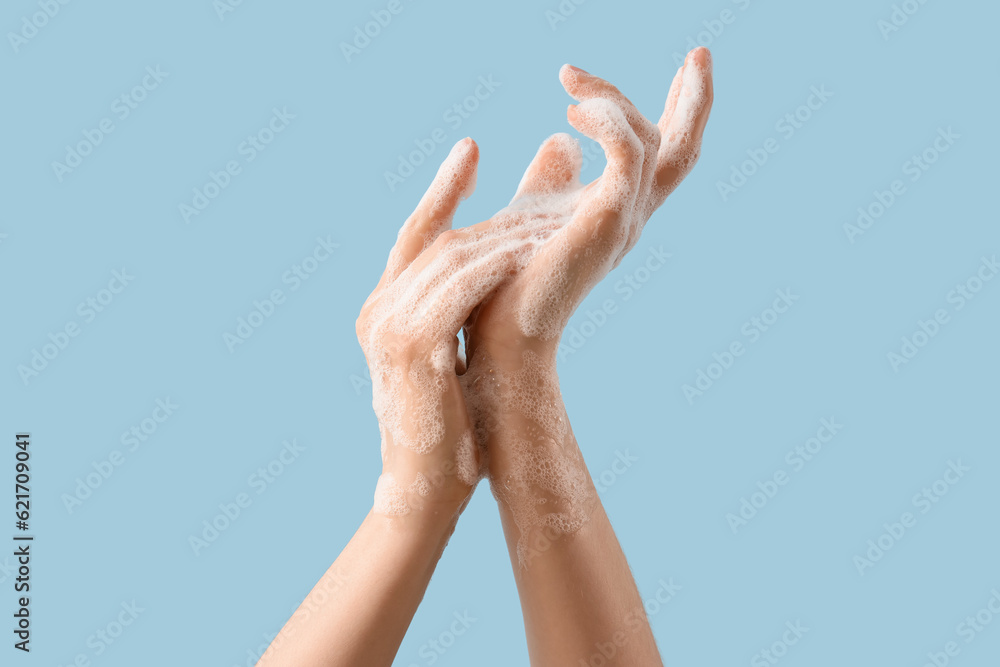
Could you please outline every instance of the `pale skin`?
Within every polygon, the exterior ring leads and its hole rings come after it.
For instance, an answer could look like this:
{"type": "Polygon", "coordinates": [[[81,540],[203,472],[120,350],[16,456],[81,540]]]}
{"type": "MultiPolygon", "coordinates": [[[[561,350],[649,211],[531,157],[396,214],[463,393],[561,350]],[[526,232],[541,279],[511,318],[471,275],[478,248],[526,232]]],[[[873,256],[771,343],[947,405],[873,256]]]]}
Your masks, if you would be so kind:
{"type": "Polygon", "coordinates": [[[449,232],[458,203],[472,190],[479,148],[467,138],[452,150],[421,203],[404,224],[380,282],[362,309],[357,331],[377,385],[396,397],[390,407],[376,406],[384,438],[383,475],[399,482],[391,512],[379,498],[349,543],[282,630],[258,664],[304,667],[390,666],[441,555],[476,485],[468,473],[470,455],[489,479],[498,505],[520,597],[531,665],[586,665],[602,645],[614,644],[616,653],[601,664],[639,666],[662,664],[634,579],[569,428],[555,370],[558,333],[586,295],[636,243],[645,223],[695,164],[712,102],[711,61],[706,48],[693,50],[672,82],[660,123],[651,123],[611,84],[575,68],[564,67],[559,76],[568,93],[580,103],[566,112],[571,126],[600,143],[609,161],[603,176],[586,185],[579,182],[579,146],[561,134],[546,140],[531,163],[510,206],[483,223],[449,232]],[[559,497],[556,481],[523,474],[514,449],[530,446],[576,478],[573,497],[559,497]],[[553,421],[519,411],[508,398],[528,393],[559,418],[553,421]],[[572,525],[534,520],[539,497],[552,514],[579,519],[572,525]],[[412,418],[418,409],[432,410],[439,426],[428,431],[427,420],[412,418]],[[521,229],[545,229],[549,219],[560,221],[529,243],[521,229]],[[458,353],[458,334],[465,335],[467,361],[458,353]],[[432,442],[419,452],[401,443],[432,442]],[[476,270],[487,262],[492,269],[485,280],[476,270]],[[474,431],[478,439],[474,451],[464,449],[474,431]],[[423,377],[435,379],[430,395],[423,377]],[[503,237],[505,251],[497,253],[497,239],[503,237]],[[560,267],[559,280],[550,279],[555,266],[560,267]]]}

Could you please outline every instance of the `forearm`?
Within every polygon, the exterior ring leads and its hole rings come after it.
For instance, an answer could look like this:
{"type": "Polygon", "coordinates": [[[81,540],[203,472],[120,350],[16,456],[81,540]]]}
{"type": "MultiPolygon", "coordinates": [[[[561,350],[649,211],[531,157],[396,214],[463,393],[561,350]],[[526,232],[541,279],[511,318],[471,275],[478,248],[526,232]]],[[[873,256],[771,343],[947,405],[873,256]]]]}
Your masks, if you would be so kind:
{"type": "Polygon", "coordinates": [[[457,514],[438,513],[430,508],[401,517],[387,517],[370,511],[352,539],[286,624],[260,661],[258,667],[294,665],[298,667],[390,666],[456,522],[457,514]]]}
{"type": "Polygon", "coordinates": [[[528,561],[524,566],[519,561],[517,545],[522,536],[505,504],[500,502],[500,512],[521,602],[531,664],[550,666],[598,664],[644,667],[662,664],[640,597],[624,555],[602,506],[598,501],[586,523],[573,533],[565,534],[543,530],[529,540],[528,561]],[[591,659],[598,655],[606,660],[592,663],[591,659]],[[609,656],[607,646],[614,646],[614,654],[609,656]]]}
{"type": "Polygon", "coordinates": [[[478,434],[487,440],[491,483],[498,504],[521,601],[532,664],[545,665],[587,665],[600,644],[614,644],[615,656],[602,656],[608,663],[642,667],[661,664],[636,585],[571,430],[559,390],[554,350],[536,347],[481,355],[471,379],[479,385],[477,417],[486,427],[478,434]]]}

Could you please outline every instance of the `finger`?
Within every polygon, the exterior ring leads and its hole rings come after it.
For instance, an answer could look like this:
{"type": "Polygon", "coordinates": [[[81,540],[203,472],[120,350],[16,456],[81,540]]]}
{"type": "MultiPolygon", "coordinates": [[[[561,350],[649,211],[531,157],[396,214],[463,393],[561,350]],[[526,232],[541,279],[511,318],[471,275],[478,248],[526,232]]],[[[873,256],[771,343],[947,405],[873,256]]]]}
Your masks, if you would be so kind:
{"type": "Polygon", "coordinates": [[[711,55],[705,47],[699,47],[688,54],[685,64],[674,81],[662,116],[658,125],[662,135],[657,161],[654,191],[651,203],[655,210],[691,170],[699,157],[703,134],[709,117],[713,99],[712,66],[711,55]]]}
{"type": "MultiPolygon", "coordinates": [[[[473,312],[500,285],[514,275],[518,261],[525,259],[529,241],[509,236],[505,239],[485,239],[479,242],[459,244],[457,251],[439,241],[424,254],[430,257],[417,276],[408,277],[418,266],[426,261],[424,255],[409,268],[401,283],[406,283],[405,293],[400,295],[406,302],[415,304],[415,308],[409,309],[401,326],[427,340],[454,340],[473,312]]],[[[452,356],[451,365],[456,362],[452,356]]]]}
{"type": "Polygon", "coordinates": [[[471,194],[475,187],[479,153],[477,144],[469,137],[456,144],[445,159],[428,189],[413,212],[401,228],[396,243],[390,253],[386,268],[378,287],[393,282],[407,266],[445,230],[450,228],[455,213],[460,202],[471,194]]]}
{"type": "Polygon", "coordinates": [[[631,128],[620,108],[606,99],[594,98],[568,107],[567,116],[569,123],[584,135],[598,142],[606,155],[607,163],[601,177],[591,185],[595,188],[587,197],[596,209],[625,214],[629,213],[634,204],[640,179],[644,153],[642,144],[631,128]]]}
{"type": "Polygon", "coordinates": [[[644,157],[643,147],[618,105],[602,98],[594,98],[569,107],[567,115],[571,125],[600,144],[607,157],[607,164],[601,177],[591,185],[566,232],[575,246],[582,247],[596,241],[619,243],[628,233],[627,225],[636,200],[644,157]]]}
{"type": "Polygon", "coordinates": [[[661,134],[657,126],[647,119],[619,89],[609,82],[578,68],[565,64],[560,71],[560,80],[569,95],[580,101],[598,98],[606,99],[612,102],[621,109],[634,133],[643,144],[644,156],[639,192],[641,198],[651,187],[655,171],[656,160],[661,134]]]}
{"type": "Polygon", "coordinates": [[[658,123],[658,129],[661,133],[661,140],[667,124],[672,116],[674,111],[683,86],[683,78],[685,65],[682,65],[677,71],[673,79],[669,89],[664,111],[658,123]]]}
{"type": "Polygon", "coordinates": [[[452,336],[457,335],[476,307],[480,305],[497,287],[511,276],[518,258],[523,253],[523,244],[511,243],[501,247],[493,248],[491,252],[484,253],[455,272],[451,274],[442,289],[438,291],[438,302],[441,306],[440,315],[440,322],[452,336]]]}
{"type": "MultiPolygon", "coordinates": [[[[497,219],[490,219],[467,227],[442,231],[431,245],[409,264],[395,281],[387,287],[385,294],[391,294],[394,302],[401,303],[422,304],[420,312],[428,312],[427,304],[440,298],[439,293],[446,293],[450,288],[447,283],[456,274],[470,266],[481,266],[490,256],[518,247],[527,247],[529,233],[523,226],[514,225],[504,229],[497,229],[497,219]]],[[[458,298],[462,295],[452,295],[447,298],[458,298]]]]}
{"type": "Polygon", "coordinates": [[[556,193],[580,187],[579,175],[582,163],[582,152],[578,141],[566,133],[558,133],[545,140],[524,174],[514,196],[515,200],[521,197],[556,193]]]}

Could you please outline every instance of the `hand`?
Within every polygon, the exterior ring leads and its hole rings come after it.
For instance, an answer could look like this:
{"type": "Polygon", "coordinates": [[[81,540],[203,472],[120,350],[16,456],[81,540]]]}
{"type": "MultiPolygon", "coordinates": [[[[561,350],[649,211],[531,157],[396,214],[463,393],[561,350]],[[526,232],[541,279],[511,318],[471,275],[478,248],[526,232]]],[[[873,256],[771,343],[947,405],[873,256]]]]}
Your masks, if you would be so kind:
{"type": "Polygon", "coordinates": [[[604,80],[567,65],[560,72],[560,79],[567,92],[581,103],[568,109],[567,117],[572,126],[601,145],[608,159],[603,176],[584,186],[580,181],[581,152],[577,141],[566,134],[556,134],[543,143],[523,177],[511,204],[495,218],[514,218],[523,227],[556,228],[527,266],[480,310],[469,329],[471,349],[485,347],[493,357],[510,358],[519,367],[522,349],[530,348],[554,355],[558,340],[570,317],[585,296],[635,245],[649,217],[688,174],[697,161],[713,98],[710,53],[702,47],[691,52],[677,73],[670,88],[662,117],[657,125],[647,120],[619,90],[604,80]]]}
{"type": "Polygon", "coordinates": [[[515,229],[537,240],[531,256],[472,317],[466,328],[470,367],[463,380],[477,427],[477,439],[489,449],[489,473],[494,494],[516,527],[518,561],[525,567],[553,537],[577,531],[587,520],[598,499],[562,404],[556,371],[557,343],[571,315],[589,292],[636,243],[648,219],[697,162],[712,100],[711,59],[706,48],[692,50],[673,80],[660,122],[654,126],[614,85],[568,65],[559,72],[564,88],[581,103],[568,109],[569,124],[601,145],[608,159],[603,176],[584,186],[580,181],[581,152],[577,141],[565,134],[556,134],[544,142],[525,174],[511,203],[490,221],[497,229],[515,229]]]}
{"type": "Polygon", "coordinates": [[[488,225],[447,233],[458,204],[474,189],[479,148],[468,138],[455,145],[417,208],[402,227],[381,280],[364,305],[357,321],[357,334],[371,371],[374,407],[381,431],[383,471],[376,488],[374,512],[395,517],[426,506],[455,515],[464,507],[479,476],[479,457],[457,373],[465,368],[458,356],[458,334],[471,311],[511,272],[512,253],[486,253],[486,247],[474,241],[486,233],[488,225]]]}

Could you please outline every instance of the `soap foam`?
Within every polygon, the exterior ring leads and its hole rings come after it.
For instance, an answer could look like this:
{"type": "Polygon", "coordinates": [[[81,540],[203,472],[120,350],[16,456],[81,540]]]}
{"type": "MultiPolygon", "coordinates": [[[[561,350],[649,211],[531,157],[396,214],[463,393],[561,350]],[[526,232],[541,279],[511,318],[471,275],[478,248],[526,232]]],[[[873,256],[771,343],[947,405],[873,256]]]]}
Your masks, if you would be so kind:
{"type": "Polygon", "coordinates": [[[522,355],[522,365],[518,370],[501,372],[489,353],[477,351],[463,380],[478,439],[490,443],[492,456],[498,457],[502,476],[491,477],[491,490],[498,501],[508,508],[519,531],[517,550],[519,562],[524,567],[530,560],[530,540],[542,529],[549,535],[561,535],[575,532],[588,520],[596,492],[589,480],[584,461],[571,431],[559,391],[555,364],[526,349],[522,355]]]}
{"type": "Polygon", "coordinates": [[[404,489],[397,481],[393,473],[382,473],[377,482],[374,497],[373,511],[387,516],[402,516],[408,514],[412,509],[411,505],[416,504],[416,497],[422,498],[428,496],[432,490],[430,482],[423,474],[418,472],[413,481],[404,489]]]}

